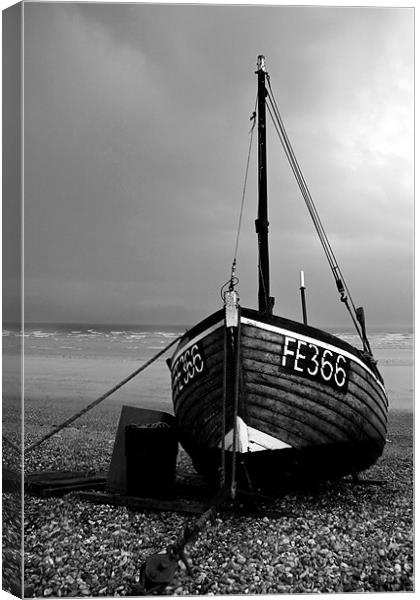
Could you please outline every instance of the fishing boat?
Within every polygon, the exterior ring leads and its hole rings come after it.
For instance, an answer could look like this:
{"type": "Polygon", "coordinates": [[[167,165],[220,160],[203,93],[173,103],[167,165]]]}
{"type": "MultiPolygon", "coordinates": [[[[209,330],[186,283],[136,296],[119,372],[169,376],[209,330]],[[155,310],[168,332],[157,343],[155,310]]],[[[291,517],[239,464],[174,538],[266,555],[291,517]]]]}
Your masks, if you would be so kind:
{"type": "Polygon", "coordinates": [[[172,357],[167,361],[171,371],[173,402],[180,441],[200,473],[222,485],[230,484],[233,496],[237,486],[247,482],[251,488],[280,487],[287,481],[327,480],[357,474],[373,465],[382,454],[386,439],[388,402],[382,377],[373,356],[367,335],[363,308],[356,308],[330,244],[289,140],[272,90],[264,56],[260,55],[257,64],[257,102],[252,118],[258,132],[258,210],[255,224],[258,243],[258,310],[241,306],[237,289],[236,254],[233,261],[231,275],[223,294],[223,307],[187,331],[180,340],[172,357]],[[307,323],[304,279],[301,271],[302,323],[273,314],[274,300],[270,295],[266,153],[266,114],[268,110],[305,201],[326,255],[342,302],[347,309],[360,340],[360,349],[342,339],[307,323]]]}

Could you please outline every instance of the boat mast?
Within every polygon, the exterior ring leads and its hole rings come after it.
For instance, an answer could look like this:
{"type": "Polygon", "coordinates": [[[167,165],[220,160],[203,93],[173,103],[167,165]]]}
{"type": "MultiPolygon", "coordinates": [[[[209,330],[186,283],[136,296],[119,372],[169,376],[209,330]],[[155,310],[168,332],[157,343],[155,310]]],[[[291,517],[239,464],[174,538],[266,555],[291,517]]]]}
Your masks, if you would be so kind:
{"type": "Polygon", "coordinates": [[[266,136],[266,110],[265,103],[266,91],[265,82],[266,78],[265,59],[264,55],[259,55],[257,61],[258,91],[258,200],[258,217],[255,223],[258,240],[259,262],[258,268],[259,274],[259,280],[258,301],[259,311],[271,315],[274,303],[274,298],[270,296],[269,248],[268,245],[268,228],[267,185],[266,136]]]}

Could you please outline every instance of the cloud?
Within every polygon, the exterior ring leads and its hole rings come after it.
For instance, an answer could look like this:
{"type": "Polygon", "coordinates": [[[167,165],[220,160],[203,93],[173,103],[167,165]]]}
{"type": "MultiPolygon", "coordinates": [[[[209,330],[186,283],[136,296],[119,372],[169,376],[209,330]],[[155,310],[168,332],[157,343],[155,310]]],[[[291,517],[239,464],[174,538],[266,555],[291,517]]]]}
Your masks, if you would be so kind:
{"type": "MultiPolygon", "coordinates": [[[[25,8],[25,234],[28,318],[37,318],[42,304],[58,320],[77,320],[74,306],[84,321],[99,315],[114,322],[160,314],[163,319],[219,308],[219,288],[229,274],[237,226],[256,85],[254,72],[257,53],[265,52],[273,86],[286,126],[314,199],[338,255],[350,267],[357,285],[376,306],[386,294],[385,282],[369,288],[370,271],[379,273],[389,264],[400,289],[410,289],[412,251],[413,167],[412,163],[413,79],[412,12],[400,9],[184,6],[28,3],[25,8]],[[57,299],[52,290],[67,290],[57,299]],[[369,269],[360,268],[370,255],[369,269]]],[[[296,272],[306,264],[325,289],[325,263],[303,203],[277,141],[269,135],[269,164],[270,232],[274,286],[280,298],[288,286],[294,290],[296,272]]],[[[249,176],[238,257],[241,270],[241,299],[255,306],[256,261],[255,217],[257,188],[254,163],[249,176]]],[[[322,289],[312,308],[321,320],[327,316],[322,289]]],[[[280,311],[295,312],[295,291],[278,304],[280,311]]],[[[402,310],[393,310],[393,320],[411,319],[410,310],[395,298],[402,310]]]]}

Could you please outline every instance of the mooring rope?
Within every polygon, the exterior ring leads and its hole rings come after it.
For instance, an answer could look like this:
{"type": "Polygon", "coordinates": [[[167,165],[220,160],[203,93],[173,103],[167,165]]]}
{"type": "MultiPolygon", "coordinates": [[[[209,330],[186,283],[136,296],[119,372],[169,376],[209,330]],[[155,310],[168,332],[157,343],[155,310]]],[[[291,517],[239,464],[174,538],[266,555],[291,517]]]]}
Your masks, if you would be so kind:
{"type": "Polygon", "coordinates": [[[156,354],[140,367],[120,382],[105,393],[96,399],[77,413],[62,423],[57,426],[41,438],[27,447],[24,451],[27,453],[33,450],[45,441],[72,423],[77,419],[99,404],[148,367],[180,340],[182,336],[178,336],[167,346],[156,354]]]}
{"type": "Polygon", "coordinates": [[[21,453],[21,449],[7,438],[4,434],[2,434],[2,438],[6,443],[8,445],[14,450],[17,452],[21,453]]]}

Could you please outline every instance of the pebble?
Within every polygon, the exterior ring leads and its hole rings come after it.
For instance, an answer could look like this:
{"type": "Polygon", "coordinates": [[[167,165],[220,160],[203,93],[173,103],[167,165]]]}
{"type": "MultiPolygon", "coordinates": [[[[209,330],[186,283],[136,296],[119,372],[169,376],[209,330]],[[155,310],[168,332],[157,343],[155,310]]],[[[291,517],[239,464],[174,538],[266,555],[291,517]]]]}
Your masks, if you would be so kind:
{"type": "MultiPolygon", "coordinates": [[[[193,579],[182,566],[163,595],[279,594],[413,591],[412,439],[407,433],[407,421],[401,416],[390,420],[389,438],[394,442],[387,446],[384,457],[363,476],[388,481],[385,486],[360,486],[336,483],[321,484],[314,490],[293,492],[276,500],[273,509],[296,514],[297,518],[286,516],[276,519],[266,516],[254,518],[221,512],[200,534],[195,543],[187,547],[189,559],[196,575],[193,579]]],[[[61,498],[39,498],[28,496],[25,500],[25,583],[31,597],[128,595],[142,563],[149,555],[157,552],[176,539],[193,517],[171,513],[134,513],[123,507],[87,504],[71,494],[61,498]]],[[[27,470],[78,469],[104,470],[108,463],[112,449],[106,432],[113,436],[114,420],[104,427],[97,421],[81,433],[76,427],[63,431],[61,440],[52,439],[28,458],[27,470]]],[[[9,542],[4,549],[6,560],[19,560],[13,550],[19,537],[19,528],[2,529],[9,542]]],[[[4,523],[13,510],[17,499],[11,494],[3,494],[4,523]]],[[[180,467],[184,470],[191,469],[189,460],[180,452],[180,467]]],[[[3,581],[5,590],[12,575],[5,571],[3,581]]]]}

